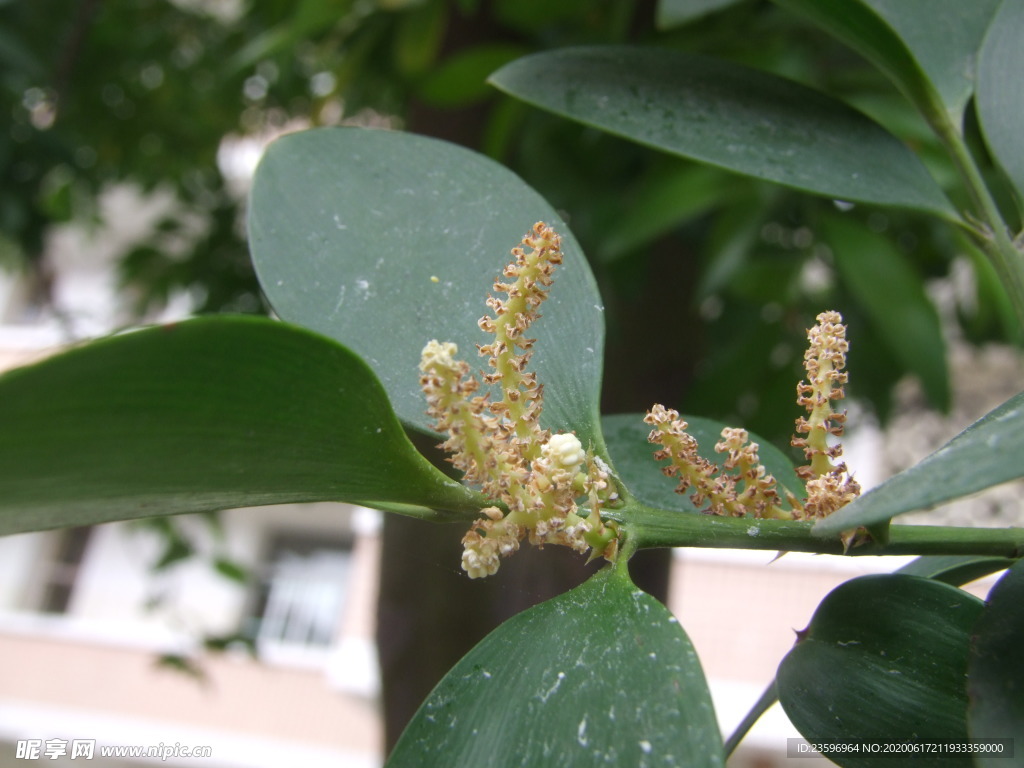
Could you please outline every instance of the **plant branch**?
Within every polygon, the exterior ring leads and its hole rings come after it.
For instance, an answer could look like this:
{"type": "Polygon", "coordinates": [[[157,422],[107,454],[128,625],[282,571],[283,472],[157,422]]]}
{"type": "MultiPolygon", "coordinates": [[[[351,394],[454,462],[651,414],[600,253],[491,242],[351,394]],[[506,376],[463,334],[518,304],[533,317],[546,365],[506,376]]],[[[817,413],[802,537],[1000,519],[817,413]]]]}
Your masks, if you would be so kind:
{"type": "Polygon", "coordinates": [[[739,744],[764,713],[778,701],[777,680],[773,678],[762,694],[728,738],[724,741],[724,750],[727,757],[733,753],[739,744]]]}
{"type": "Polygon", "coordinates": [[[963,138],[947,118],[930,120],[933,129],[950,154],[965,184],[976,210],[976,215],[985,227],[985,231],[980,233],[972,227],[967,228],[979,241],[989,258],[1007,291],[1015,311],[1019,328],[1024,329],[1024,254],[1015,246],[1007,226],[963,138]]]}
{"type": "Polygon", "coordinates": [[[1024,528],[978,528],[916,525],[892,525],[889,530],[889,540],[884,544],[870,541],[847,550],[839,537],[821,537],[811,533],[813,522],[715,516],[654,508],[630,499],[622,508],[606,511],[605,516],[622,524],[639,547],[683,547],[728,548],[844,555],[979,555],[1018,558],[1024,555],[1024,528]]]}

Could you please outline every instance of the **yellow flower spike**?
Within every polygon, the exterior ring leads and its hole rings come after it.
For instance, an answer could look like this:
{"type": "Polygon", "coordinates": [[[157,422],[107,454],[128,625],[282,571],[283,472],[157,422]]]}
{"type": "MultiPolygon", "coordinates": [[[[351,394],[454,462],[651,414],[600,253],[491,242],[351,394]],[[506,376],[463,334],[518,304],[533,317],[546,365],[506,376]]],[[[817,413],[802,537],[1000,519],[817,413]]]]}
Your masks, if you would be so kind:
{"type": "Polygon", "coordinates": [[[803,449],[809,466],[799,469],[804,480],[823,475],[833,470],[832,460],[842,452],[828,445],[828,435],[842,436],[846,414],[834,412],[831,401],[845,397],[843,386],[847,381],[847,374],[842,372],[846,362],[846,353],[849,347],[846,337],[846,329],[838,312],[830,311],[817,315],[817,324],[808,331],[809,346],[803,359],[808,380],[799,382],[797,389],[797,403],[805,407],[810,415],[797,419],[796,432],[808,437],[794,437],[792,444],[803,449]]]}
{"type": "Polygon", "coordinates": [[[597,556],[615,557],[618,529],[600,521],[601,504],[618,500],[607,466],[586,452],[576,435],[569,433],[552,434],[538,426],[543,403],[543,387],[527,368],[534,340],[524,335],[539,316],[538,309],[548,294],[555,266],[562,262],[559,236],[548,226],[538,222],[512,253],[516,260],[502,271],[508,283],[496,281],[493,290],[507,294],[507,299],[488,297],[486,304],[494,313],[479,320],[480,329],[495,335],[492,343],[480,346],[479,353],[487,357],[491,372],[483,375],[484,384],[499,386],[500,399],[475,395],[480,383],[470,375],[468,364],[455,359],[458,350],[452,342],[429,341],[422,353],[420,382],[438,430],[449,436],[441,446],[452,453],[451,462],[464,473],[464,482],[480,486],[483,493],[506,508],[489,507],[464,536],[462,566],[471,579],[495,574],[503,557],[514,553],[525,536],[535,545],[560,544],[584,553],[593,547],[597,556]],[[577,498],[587,497],[590,508],[587,519],[578,515],[577,498]]]}
{"type": "Polygon", "coordinates": [[[761,463],[758,452],[759,445],[749,441],[749,434],[745,429],[726,427],[721,432],[722,440],[715,445],[716,452],[729,454],[723,465],[728,470],[735,470],[737,486],[742,481],[742,491],[737,493],[736,499],[739,507],[752,513],[757,517],[786,517],[788,513],[782,509],[774,478],[761,463]]]}
{"type": "Polygon", "coordinates": [[[698,454],[698,442],[687,431],[688,425],[676,411],[655,403],[643,420],[654,427],[648,438],[649,442],[663,446],[654,455],[655,460],[669,460],[670,464],[661,469],[666,476],[678,478],[677,493],[684,493],[692,487],[691,501],[699,508],[706,502],[711,502],[707,510],[710,514],[725,515],[742,515],[743,511],[737,505],[734,479],[728,476],[717,476],[719,469],[698,454]]]}
{"type": "Polygon", "coordinates": [[[493,442],[486,434],[490,431],[483,398],[472,397],[479,386],[475,379],[468,377],[469,367],[467,363],[455,360],[454,356],[458,351],[455,343],[432,340],[422,350],[420,368],[421,372],[420,383],[428,402],[428,415],[434,417],[439,431],[448,432],[449,438],[440,446],[452,454],[450,460],[456,467],[465,473],[466,482],[486,486],[496,478],[491,453],[493,442]]]}
{"type": "Polygon", "coordinates": [[[842,444],[829,445],[828,437],[843,435],[846,414],[833,411],[833,402],[844,397],[848,375],[844,371],[849,346],[841,315],[833,310],[817,315],[817,324],[808,331],[809,346],[803,359],[808,378],[797,386],[797,403],[807,408],[808,416],[796,419],[796,433],[790,444],[803,449],[808,464],[797,469],[798,475],[806,481],[807,495],[801,516],[814,519],[825,517],[850,502],[860,494],[860,486],[847,472],[845,462],[834,463],[842,454],[842,444]]]}
{"type": "Polygon", "coordinates": [[[508,294],[505,300],[490,296],[486,302],[495,314],[481,318],[478,326],[485,332],[495,334],[494,342],[480,347],[480,353],[488,357],[488,364],[494,371],[484,376],[484,382],[501,384],[502,402],[492,404],[492,411],[498,412],[513,426],[517,437],[526,442],[527,458],[534,459],[543,440],[539,424],[542,396],[542,388],[533,374],[525,373],[534,340],[523,335],[540,315],[537,309],[546,297],[547,289],[552,284],[554,267],[562,263],[559,237],[549,225],[538,222],[524,238],[521,246],[512,250],[515,261],[504,269],[503,274],[512,283],[494,282],[494,290],[508,294]]]}
{"type": "Polygon", "coordinates": [[[747,430],[725,427],[715,448],[716,452],[727,454],[721,469],[699,455],[697,440],[687,432],[688,425],[676,411],[655,404],[646,416],[644,421],[654,427],[647,439],[662,448],[654,453],[656,461],[669,460],[662,472],[678,479],[677,492],[684,493],[692,489],[691,500],[699,508],[707,504],[706,513],[781,519],[812,519],[826,516],[853,500],[860,493],[860,487],[847,472],[845,464],[833,462],[842,455],[841,445],[828,445],[828,437],[842,435],[846,414],[834,412],[833,402],[844,396],[846,354],[849,348],[841,316],[835,311],[818,314],[818,324],[808,331],[809,348],[803,358],[808,378],[797,386],[798,403],[807,409],[808,416],[797,419],[796,432],[792,445],[803,449],[809,465],[797,469],[798,475],[806,481],[807,497],[802,500],[785,490],[785,497],[792,510],[783,508],[776,482],[760,461],[757,444],[750,442],[747,430]]]}

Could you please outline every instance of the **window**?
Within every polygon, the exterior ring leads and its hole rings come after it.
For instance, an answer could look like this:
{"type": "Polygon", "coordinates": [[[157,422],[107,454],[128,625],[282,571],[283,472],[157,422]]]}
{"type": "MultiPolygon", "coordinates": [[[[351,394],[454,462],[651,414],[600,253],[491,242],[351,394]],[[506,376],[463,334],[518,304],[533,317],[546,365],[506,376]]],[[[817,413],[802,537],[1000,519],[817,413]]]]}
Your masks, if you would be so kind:
{"type": "Polygon", "coordinates": [[[352,539],[329,540],[315,534],[297,535],[282,534],[271,538],[250,627],[260,654],[270,660],[319,660],[325,658],[336,637],[347,595],[352,555],[352,539]]]}

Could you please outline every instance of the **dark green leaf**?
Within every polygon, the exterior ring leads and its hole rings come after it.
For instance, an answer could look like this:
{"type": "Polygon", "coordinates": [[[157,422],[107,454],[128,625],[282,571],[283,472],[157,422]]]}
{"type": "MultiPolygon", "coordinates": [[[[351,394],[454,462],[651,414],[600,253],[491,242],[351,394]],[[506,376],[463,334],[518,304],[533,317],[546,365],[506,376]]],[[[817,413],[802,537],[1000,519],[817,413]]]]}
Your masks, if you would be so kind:
{"type": "Polygon", "coordinates": [[[515,175],[487,158],[457,146],[410,134],[349,128],[320,130],[289,135],[272,144],[257,171],[250,210],[251,245],[261,282],[276,310],[287,319],[342,341],[364,357],[380,378],[400,419],[420,429],[430,429],[417,371],[422,347],[431,339],[457,342],[463,359],[483,366],[474,346],[487,342],[476,321],[489,311],[483,302],[524,234],[539,220],[551,224],[562,234],[565,263],[558,271],[541,319],[529,332],[538,339],[531,365],[545,387],[544,425],[552,429],[575,430],[584,442],[600,443],[598,408],[604,332],[603,307],[588,266],[568,228],[551,207],[515,175]]]}
{"type": "Polygon", "coordinates": [[[691,22],[702,16],[727,7],[736,4],[739,0],[659,0],[656,12],[656,27],[661,30],[667,30],[691,22]]]}
{"type": "Polygon", "coordinates": [[[195,551],[193,547],[189,541],[178,535],[165,542],[162,554],[152,566],[152,570],[156,572],[164,571],[174,565],[190,558],[194,555],[195,551]]]}
{"type": "Polygon", "coordinates": [[[987,605],[975,627],[968,665],[970,705],[968,712],[968,720],[971,737],[977,739],[1013,739],[1016,750],[1013,763],[1004,757],[980,755],[974,759],[978,768],[994,768],[1023,762],[1020,750],[1024,749],[1024,654],[1020,651],[1024,645],[1024,560],[1013,566],[997,583],[988,596],[987,605]]]}
{"type": "Polygon", "coordinates": [[[957,126],[974,88],[974,76],[977,64],[977,55],[986,31],[999,4],[999,0],[974,0],[967,4],[960,0],[863,0],[892,28],[905,44],[935,88],[957,126]]]}
{"type": "Polygon", "coordinates": [[[898,362],[919,379],[931,403],[938,409],[949,409],[951,393],[945,353],[945,344],[937,311],[924,290],[922,276],[911,267],[903,253],[893,244],[892,239],[872,232],[865,226],[845,217],[827,216],[822,219],[822,233],[834,256],[836,264],[847,286],[861,304],[874,325],[878,337],[898,362]]]}
{"type": "Polygon", "coordinates": [[[302,329],[265,319],[224,316],[147,329],[94,342],[0,377],[0,534],[221,508],[320,500],[396,502],[470,511],[476,507],[472,494],[440,473],[415,451],[390,408],[385,393],[367,366],[353,353],[334,342],[302,329]]]}
{"type": "MultiPolygon", "coordinates": [[[[652,456],[657,447],[646,440],[651,428],[643,422],[644,414],[618,414],[604,417],[602,421],[604,433],[615,471],[630,493],[643,503],[655,508],[696,512],[688,494],[683,495],[673,492],[678,481],[665,476],[660,469],[666,462],[656,462],[652,456]]],[[[780,450],[753,433],[750,440],[759,444],[759,454],[763,464],[782,487],[790,490],[798,497],[804,496],[803,485],[796,475],[793,463],[780,450]]],[[[714,446],[721,438],[721,432],[725,424],[701,417],[683,416],[689,425],[688,432],[698,440],[701,455],[718,464],[724,457],[714,452],[714,446]]]]}
{"type": "Polygon", "coordinates": [[[491,83],[530,104],[655,148],[744,174],[828,197],[922,210],[957,221],[956,213],[915,155],[902,143],[864,115],[822,93],[768,73],[725,62],[665,49],[608,46],[566,49],[531,55],[507,65],[492,76],[491,83]]]}
{"type": "Polygon", "coordinates": [[[235,561],[224,557],[218,557],[214,563],[215,570],[223,577],[239,584],[246,584],[250,578],[250,574],[247,568],[235,561]]]}
{"type": "MultiPolygon", "coordinates": [[[[984,607],[981,601],[956,587],[928,579],[898,574],[859,577],[834,589],[818,607],[807,630],[800,633],[796,647],[784,658],[777,675],[779,699],[790,720],[808,741],[820,743],[862,738],[871,741],[963,741],[967,739],[965,678],[971,629],[984,607]]],[[[851,754],[831,756],[842,768],[868,768],[893,764],[892,757],[851,754]]],[[[905,756],[898,761],[901,766],[935,766],[935,755],[905,756]]],[[[970,758],[948,756],[941,761],[944,766],[970,766],[970,758]]]]}
{"type": "Polygon", "coordinates": [[[929,578],[956,586],[960,586],[1011,566],[1015,561],[1011,559],[976,555],[951,555],[949,556],[922,556],[900,568],[897,573],[929,578]]]}
{"type": "Polygon", "coordinates": [[[515,616],[492,633],[455,666],[429,696],[397,744],[387,764],[389,768],[432,765],[460,768],[621,765],[626,766],[722,766],[725,759],[707,685],[698,660],[684,631],[663,605],[631,584],[625,574],[609,567],[576,589],[515,616]]]}
{"type": "Polygon", "coordinates": [[[1024,46],[1020,43],[1024,37],[1024,4],[1016,0],[1003,0],[991,24],[980,52],[978,67],[977,102],[978,115],[987,144],[1016,191],[1018,207],[1024,214],[1024,90],[1021,86],[1021,74],[1024,70],[1024,46]]]}
{"type": "Polygon", "coordinates": [[[161,654],[155,661],[155,667],[169,670],[180,673],[192,678],[197,682],[205,683],[209,680],[205,670],[201,664],[194,659],[188,657],[180,654],[169,654],[161,654]]]}
{"type": "Polygon", "coordinates": [[[903,513],[928,508],[1024,476],[1024,391],[987,414],[928,457],[873,489],[842,509],[816,524],[814,530],[825,537],[860,526],[878,523],[903,513]]]}
{"type": "Polygon", "coordinates": [[[702,270],[696,293],[696,299],[703,299],[731,285],[735,287],[745,265],[749,263],[764,223],[769,214],[769,208],[762,196],[742,193],[717,213],[705,245],[706,263],[702,270]]]}
{"type": "Polygon", "coordinates": [[[457,53],[439,64],[430,71],[418,88],[419,97],[429,103],[442,107],[454,108],[466,106],[487,96],[493,96],[493,90],[489,88],[486,81],[491,72],[525,53],[526,49],[521,46],[505,44],[488,44],[474,47],[457,53]]]}
{"type": "Polygon", "coordinates": [[[947,111],[954,125],[959,126],[963,110],[972,93],[976,54],[999,0],[978,0],[968,3],[957,0],[775,0],[781,5],[805,15],[862,54],[887,75],[925,115],[937,115],[947,111]]]}
{"type": "Polygon", "coordinates": [[[647,244],[687,221],[719,206],[724,199],[734,199],[737,195],[736,177],[716,169],[690,163],[674,162],[661,165],[639,185],[628,201],[622,201],[621,213],[608,223],[602,231],[599,255],[604,260],[612,260],[647,244]]]}

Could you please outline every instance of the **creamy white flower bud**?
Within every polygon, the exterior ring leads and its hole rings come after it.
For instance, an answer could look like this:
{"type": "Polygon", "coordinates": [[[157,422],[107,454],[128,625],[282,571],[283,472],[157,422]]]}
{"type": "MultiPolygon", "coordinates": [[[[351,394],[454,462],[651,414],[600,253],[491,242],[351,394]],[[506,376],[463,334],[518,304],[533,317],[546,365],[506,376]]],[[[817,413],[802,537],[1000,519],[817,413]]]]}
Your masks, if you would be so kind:
{"type": "Polygon", "coordinates": [[[426,372],[435,367],[449,369],[456,365],[454,357],[458,350],[457,344],[450,342],[440,342],[435,339],[428,342],[422,350],[421,357],[420,370],[426,372]]]}
{"type": "Polygon", "coordinates": [[[543,456],[562,468],[574,468],[580,465],[585,459],[585,454],[581,442],[573,433],[560,433],[552,436],[544,446],[542,450],[543,456]]]}

